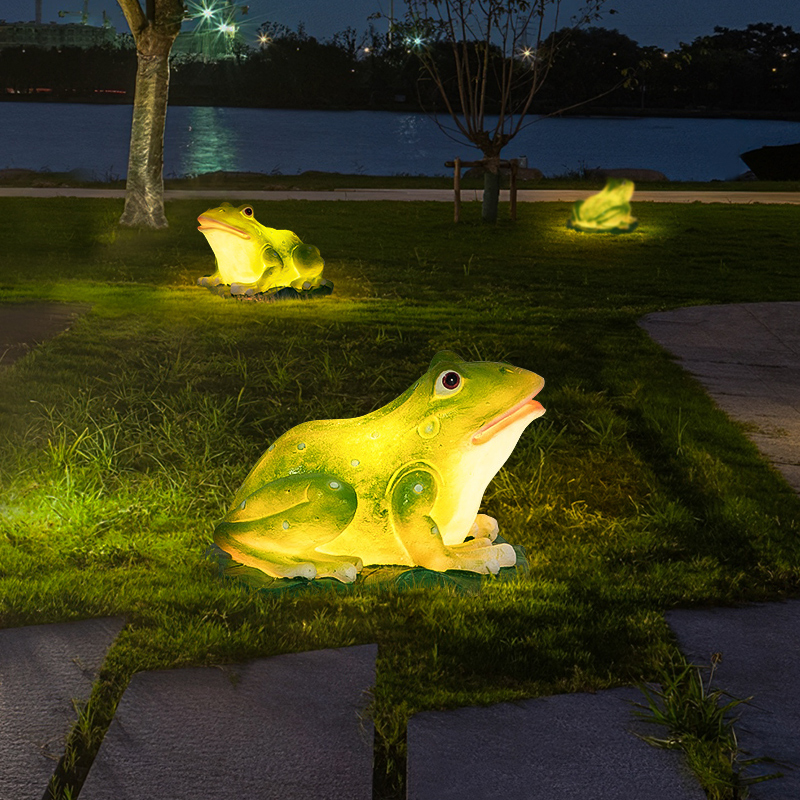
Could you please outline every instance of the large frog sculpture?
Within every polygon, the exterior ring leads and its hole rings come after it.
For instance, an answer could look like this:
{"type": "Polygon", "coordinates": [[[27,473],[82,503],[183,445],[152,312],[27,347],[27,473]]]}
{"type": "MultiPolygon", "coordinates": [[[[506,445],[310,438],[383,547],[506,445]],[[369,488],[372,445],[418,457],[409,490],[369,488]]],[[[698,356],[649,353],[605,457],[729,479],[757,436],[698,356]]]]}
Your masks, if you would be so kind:
{"type": "Polygon", "coordinates": [[[205,236],[215,255],[217,269],[212,275],[198,279],[198,284],[211,288],[223,285],[230,286],[230,294],[251,296],[290,287],[300,291],[312,289],[321,283],[324,262],[316,246],[305,244],[291,231],[265,227],[255,220],[252,206],[246,205],[235,208],[228,202],[204,212],[198,217],[199,229],[205,236]]]}
{"type": "Polygon", "coordinates": [[[567,223],[567,227],[584,232],[603,232],[620,233],[633,231],[638,222],[631,214],[630,200],[634,191],[634,184],[631,180],[610,178],[602,191],[574,204],[572,214],[567,223]]]}
{"type": "Polygon", "coordinates": [[[465,362],[452,352],[441,352],[433,358],[428,372],[398,398],[382,408],[359,418],[305,422],[289,430],[267,449],[239,489],[226,516],[217,525],[214,536],[216,544],[238,562],[277,577],[334,578],[347,583],[354,581],[363,564],[416,565],[438,571],[454,569],[493,574],[517,561],[512,545],[494,542],[499,530],[495,519],[478,512],[485,489],[511,453],[526,426],[546,411],[534,398],[544,385],[542,377],[505,363],[465,362]]]}

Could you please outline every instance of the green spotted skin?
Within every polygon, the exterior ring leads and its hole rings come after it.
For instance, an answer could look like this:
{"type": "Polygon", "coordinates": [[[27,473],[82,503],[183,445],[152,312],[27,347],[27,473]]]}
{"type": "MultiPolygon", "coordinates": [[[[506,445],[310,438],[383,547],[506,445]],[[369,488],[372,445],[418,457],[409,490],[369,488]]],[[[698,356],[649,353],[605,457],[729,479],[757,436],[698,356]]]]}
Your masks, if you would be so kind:
{"type": "Polygon", "coordinates": [[[492,571],[512,558],[513,549],[506,545],[493,546],[483,531],[495,530],[478,511],[486,486],[507,459],[525,427],[545,410],[531,399],[545,383],[538,375],[506,364],[486,362],[466,362],[446,351],[435,356],[427,373],[391,404],[359,418],[306,422],[288,431],[266,450],[237,492],[226,516],[216,527],[215,542],[237,560],[279,577],[294,573],[315,577],[330,573],[333,565],[349,564],[357,571],[364,564],[422,565],[434,569],[462,568],[481,572],[492,571]],[[479,544],[463,542],[473,536],[479,544]]]}

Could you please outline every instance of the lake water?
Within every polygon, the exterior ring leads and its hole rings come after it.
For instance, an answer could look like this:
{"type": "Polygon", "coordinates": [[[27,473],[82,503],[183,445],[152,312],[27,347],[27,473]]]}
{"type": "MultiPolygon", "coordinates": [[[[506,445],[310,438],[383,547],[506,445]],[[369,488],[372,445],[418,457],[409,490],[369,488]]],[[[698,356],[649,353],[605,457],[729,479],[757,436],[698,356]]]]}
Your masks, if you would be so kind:
{"type": "MultiPolygon", "coordinates": [[[[164,172],[167,177],[221,170],[295,174],[309,170],[383,175],[400,174],[448,175],[443,163],[458,155],[465,161],[479,158],[478,151],[449,139],[427,115],[401,112],[285,110],[200,107],[171,107],[167,119],[164,172]]],[[[536,120],[521,132],[504,151],[504,157],[527,156],[529,164],[550,177],[585,168],[635,167],[659,170],[672,180],[729,179],[747,170],[737,155],[751,148],[800,142],[800,122],[724,119],[567,117],[536,120]]],[[[0,168],[15,167],[67,171],[77,168],[89,170],[98,177],[125,177],[132,107],[127,106],[2,102],[0,106],[0,168]]]]}

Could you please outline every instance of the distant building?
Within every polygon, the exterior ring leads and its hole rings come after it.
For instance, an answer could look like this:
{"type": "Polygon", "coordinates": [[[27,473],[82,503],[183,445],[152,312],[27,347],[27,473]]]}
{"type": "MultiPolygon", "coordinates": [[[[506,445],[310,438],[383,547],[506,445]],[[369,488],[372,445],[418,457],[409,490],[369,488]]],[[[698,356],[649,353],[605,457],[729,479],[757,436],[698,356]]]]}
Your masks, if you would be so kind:
{"type": "Polygon", "coordinates": [[[117,36],[115,29],[110,26],[99,27],[76,23],[60,23],[52,22],[45,24],[33,22],[8,23],[0,19],[0,49],[12,47],[36,47],[46,49],[70,47],[86,48],[116,44],[117,36]]]}

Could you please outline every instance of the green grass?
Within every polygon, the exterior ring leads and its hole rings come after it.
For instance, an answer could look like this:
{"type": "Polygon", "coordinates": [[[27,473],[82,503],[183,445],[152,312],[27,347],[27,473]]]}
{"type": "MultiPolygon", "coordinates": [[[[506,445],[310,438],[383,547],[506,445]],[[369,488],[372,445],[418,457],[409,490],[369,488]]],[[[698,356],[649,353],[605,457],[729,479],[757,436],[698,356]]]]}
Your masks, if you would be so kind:
{"type": "Polygon", "coordinates": [[[131,674],[140,670],[231,662],[300,650],[378,642],[380,655],[373,704],[380,774],[375,797],[401,796],[407,720],[415,712],[654,680],[675,651],[662,615],[666,608],[800,595],[800,500],[742,433],[635,323],[642,313],[692,304],[799,300],[800,209],[786,206],[637,204],[638,231],[623,237],[590,236],[565,230],[569,204],[522,204],[517,224],[480,225],[477,204],[466,205],[467,222],[454,227],[449,204],[269,202],[254,206],[261,223],[294,231],[320,248],[336,293],[325,300],[293,304],[246,304],[218,299],[192,282],[213,269],[213,257],[194,220],[212,201],[168,203],[169,231],[152,233],[116,229],[121,201],[0,199],[0,302],[25,302],[37,299],[90,302],[92,312],[2,374],[0,393],[0,627],[118,614],[127,620],[73,737],[57,797],[66,798],[79,784],[131,674]],[[204,555],[215,522],[268,442],[306,419],[362,415],[394,398],[424,372],[432,355],[445,347],[473,359],[504,359],[545,376],[545,416],[531,425],[486,494],[483,510],[497,518],[505,539],[528,548],[530,575],[515,582],[490,584],[476,597],[443,590],[382,591],[356,586],[351,592],[273,598],[221,582],[204,555]]]}

